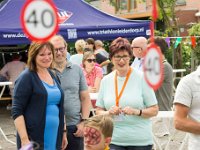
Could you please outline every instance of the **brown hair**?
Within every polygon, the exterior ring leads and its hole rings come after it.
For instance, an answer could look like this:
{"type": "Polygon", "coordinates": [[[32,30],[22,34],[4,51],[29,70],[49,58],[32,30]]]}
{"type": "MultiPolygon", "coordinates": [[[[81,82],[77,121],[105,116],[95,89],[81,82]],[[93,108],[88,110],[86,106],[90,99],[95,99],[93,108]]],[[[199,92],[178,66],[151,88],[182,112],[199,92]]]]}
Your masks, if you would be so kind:
{"type": "Polygon", "coordinates": [[[111,60],[113,56],[117,53],[121,51],[126,51],[128,52],[130,57],[132,57],[133,54],[132,53],[131,47],[130,43],[127,39],[119,37],[120,38],[115,39],[111,44],[109,48],[110,52],[110,58],[111,60]]]}
{"type": "Polygon", "coordinates": [[[99,46],[103,47],[104,45],[102,41],[100,40],[96,40],[95,42],[95,46],[99,46]]]}
{"type": "Polygon", "coordinates": [[[154,40],[154,43],[158,46],[160,47],[162,54],[165,54],[168,49],[168,47],[167,43],[164,39],[160,37],[156,37],[154,40]]]}
{"type": "Polygon", "coordinates": [[[87,119],[84,123],[85,126],[97,127],[101,131],[105,138],[110,137],[112,137],[113,129],[113,120],[110,116],[106,115],[98,115],[91,117],[87,119]]]}
{"type": "Polygon", "coordinates": [[[63,41],[64,44],[67,50],[68,45],[63,36],[61,35],[57,35],[53,36],[50,40],[50,42],[55,41],[53,40],[59,41],[63,41]]]}
{"type": "MultiPolygon", "coordinates": [[[[36,59],[37,54],[38,56],[39,51],[45,47],[51,50],[53,57],[54,59],[54,49],[53,45],[49,42],[39,43],[41,42],[34,42],[30,45],[28,53],[28,58],[27,65],[30,70],[33,71],[37,72],[36,59]]],[[[52,63],[50,67],[51,69],[52,67],[52,63]]]]}
{"type": "Polygon", "coordinates": [[[87,38],[86,41],[86,43],[90,45],[90,44],[93,45],[93,50],[97,49],[95,47],[95,40],[92,38],[87,38]]]}
{"type": "Polygon", "coordinates": [[[93,54],[95,58],[96,58],[96,57],[93,51],[86,51],[85,53],[84,51],[82,62],[83,67],[85,68],[85,64],[84,63],[88,57],[92,56],[93,54]]]}
{"type": "Polygon", "coordinates": [[[95,42],[93,38],[87,38],[86,41],[86,43],[91,44],[93,44],[94,46],[95,42]]]}

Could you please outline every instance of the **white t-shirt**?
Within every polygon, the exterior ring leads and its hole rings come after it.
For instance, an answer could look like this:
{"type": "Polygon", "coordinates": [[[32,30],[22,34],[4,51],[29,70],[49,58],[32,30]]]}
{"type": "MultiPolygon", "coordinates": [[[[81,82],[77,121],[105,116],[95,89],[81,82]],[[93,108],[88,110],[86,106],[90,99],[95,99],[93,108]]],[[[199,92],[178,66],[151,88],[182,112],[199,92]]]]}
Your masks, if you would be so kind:
{"type": "MultiPolygon", "coordinates": [[[[184,77],[179,83],[176,91],[174,103],[179,103],[184,105],[190,108],[188,116],[190,118],[193,120],[195,120],[200,123],[200,65],[197,70],[194,72],[184,77]]],[[[199,148],[200,146],[200,135],[189,133],[189,143],[188,150],[195,150],[199,148]]]]}
{"type": "Polygon", "coordinates": [[[136,57],[131,65],[132,68],[133,66],[133,68],[138,70],[139,71],[143,72],[143,64],[144,58],[138,58],[136,57]]]}
{"type": "Polygon", "coordinates": [[[83,54],[74,54],[76,55],[72,55],[70,58],[70,62],[73,62],[71,63],[76,64],[80,66],[82,63],[83,58],[83,54]]]}
{"type": "MultiPolygon", "coordinates": [[[[153,144],[152,131],[152,126],[151,122],[149,118],[145,118],[133,115],[124,115],[123,117],[123,121],[114,121],[114,129],[112,139],[112,144],[127,146],[138,146],[151,145],[153,144]]],[[[127,106],[132,107],[138,109],[144,109],[148,107],[158,104],[153,90],[149,87],[144,79],[143,75],[138,71],[134,69],[133,70],[128,81],[123,93],[119,101],[119,106],[123,108],[127,106]]],[[[114,104],[115,106],[115,81],[114,79],[116,71],[113,71],[102,79],[98,97],[96,104],[96,106],[109,110],[114,104]]],[[[118,84],[118,92],[120,93],[121,90],[126,77],[121,77],[117,76],[118,84]]]]}

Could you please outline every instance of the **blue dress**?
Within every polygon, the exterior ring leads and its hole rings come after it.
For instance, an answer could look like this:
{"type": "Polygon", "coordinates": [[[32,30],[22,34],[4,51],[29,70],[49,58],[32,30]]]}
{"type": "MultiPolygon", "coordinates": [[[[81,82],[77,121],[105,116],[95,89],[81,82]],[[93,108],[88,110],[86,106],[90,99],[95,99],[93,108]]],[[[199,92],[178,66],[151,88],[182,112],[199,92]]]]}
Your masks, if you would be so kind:
{"type": "Polygon", "coordinates": [[[59,106],[61,98],[61,93],[55,82],[54,81],[54,85],[50,85],[44,82],[43,83],[47,91],[48,95],[47,99],[46,114],[46,118],[44,134],[44,149],[47,150],[56,150],[56,146],[57,136],[59,124],[59,106]]]}

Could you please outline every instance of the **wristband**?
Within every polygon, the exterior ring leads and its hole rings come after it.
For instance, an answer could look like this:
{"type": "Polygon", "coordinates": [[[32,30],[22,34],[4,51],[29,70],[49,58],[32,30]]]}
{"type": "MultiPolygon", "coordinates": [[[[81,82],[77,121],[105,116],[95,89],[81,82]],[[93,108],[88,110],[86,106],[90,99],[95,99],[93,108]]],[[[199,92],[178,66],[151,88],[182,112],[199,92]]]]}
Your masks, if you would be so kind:
{"type": "Polygon", "coordinates": [[[83,122],[87,120],[88,119],[81,119],[81,122],[83,122]]]}
{"type": "Polygon", "coordinates": [[[143,115],[142,114],[142,109],[140,109],[140,111],[138,115],[139,116],[143,115]]]}

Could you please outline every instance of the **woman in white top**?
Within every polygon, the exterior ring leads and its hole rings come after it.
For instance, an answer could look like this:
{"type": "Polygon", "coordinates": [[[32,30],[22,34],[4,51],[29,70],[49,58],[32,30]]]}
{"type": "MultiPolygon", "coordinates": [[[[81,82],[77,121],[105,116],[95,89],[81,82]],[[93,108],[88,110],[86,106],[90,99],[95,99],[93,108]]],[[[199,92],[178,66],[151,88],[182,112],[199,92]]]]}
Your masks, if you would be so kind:
{"type": "Polygon", "coordinates": [[[152,127],[150,117],[157,115],[158,111],[157,101],[155,95],[154,91],[149,87],[144,79],[143,75],[137,70],[129,66],[130,60],[132,53],[130,44],[128,40],[123,38],[117,38],[111,43],[110,50],[110,56],[111,60],[114,65],[115,71],[112,72],[104,77],[101,82],[98,98],[96,104],[97,108],[96,110],[97,114],[108,114],[114,117],[114,127],[110,149],[123,150],[151,150],[153,144],[152,127]]]}
{"type": "Polygon", "coordinates": [[[76,47],[77,54],[72,55],[70,58],[70,62],[75,63],[73,64],[81,65],[82,63],[83,56],[84,50],[86,43],[83,39],[79,39],[81,40],[77,40],[75,44],[75,49],[76,47]]]}

